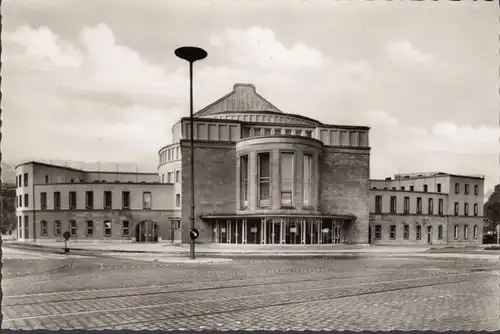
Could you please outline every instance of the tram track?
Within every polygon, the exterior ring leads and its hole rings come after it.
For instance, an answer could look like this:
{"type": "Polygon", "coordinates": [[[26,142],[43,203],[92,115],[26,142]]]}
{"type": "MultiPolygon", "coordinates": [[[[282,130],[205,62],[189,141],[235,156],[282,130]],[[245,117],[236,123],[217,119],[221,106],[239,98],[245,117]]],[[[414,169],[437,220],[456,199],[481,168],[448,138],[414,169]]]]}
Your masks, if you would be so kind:
{"type": "MultiPolygon", "coordinates": [[[[5,302],[12,299],[29,298],[47,296],[69,296],[77,294],[85,294],[114,292],[127,291],[147,290],[177,287],[182,287],[186,286],[188,289],[159,292],[138,293],[104,296],[81,298],[76,298],[68,297],[73,301],[100,298],[111,298],[123,296],[137,296],[161,293],[186,292],[230,288],[238,288],[254,286],[285,284],[304,282],[311,282],[328,280],[362,279],[364,278],[381,277],[395,274],[396,269],[391,269],[384,272],[377,270],[372,274],[364,275],[353,275],[331,276],[330,273],[336,273],[339,268],[333,268],[324,271],[310,270],[298,272],[293,272],[292,267],[287,270],[278,270],[268,269],[259,273],[281,274],[277,276],[249,277],[226,279],[214,278],[213,276],[221,276],[219,272],[207,272],[204,276],[211,280],[208,281],[192,280],[187,281],[182,276],[178,279],[167,284],[159,284],[97,289],[86,289],[27,294],[8,295],[3,297],[5,306],[23,305],[21,304],[6,304],[5,302]],[[312,273],[318,275],[319,277],[296,280],[291,278],[301,277],[312,273]],[[229,284],[229,286],[208,287],[200,289],[199,285],[213,285],[215,282],[222,285],[229,284]],[[249,284],[231,285],[232,283],[245,282],[251,282],[256,280],[258,283],[249,284]],[[197,288],[189,288],[191,285],[197,285],[197,288]]],[[[409,274],[413,275],[424,272],[428,272],[424,269],[411,269],[409,274]]],[[[224,276],[234,277],[235,271],[224,272],[224,276]]],[[[80,272],[66,277],[66,279],[75,276],[80,276],[80,272]]],[[[488,270],[495,270],[488,267],[479,268],[479,269],[488,270]]],[[[457,272],[457,270],[448,270],[445,272],[457,272]]],[[[66,298],[60,301],[67,301],[66,298]]],[[[48,302],[58,302],[58,300],[48,302]]],[[[323,268],[313,268],[316,269],[325,269],[323,268]]]]}
{"type": "MultiPolygon", "coordinates": [[[[249,310],[327,300],[367,295],[442,285],[453,284],[475,280],[481,275],[485,276],[485,272],[452,274],[432,277],[403,278],[391,280],[350,284],[337,286],[320,286],[304,289],[292,289],[288,287],[282,287],[279,292],[275,289],[258,293],[249,292],[235,296],[221,297],[216,293],[213,298],[203,295],[196,298],[189,297],[190,301],[172,301],[165,303],[150,303],[143,305],[114,308],[92,308],[88,310],[62,313],[42,314],[31,316],[4,318],[4,322],[23,321],[27,320],[75,316],[91,316],[96,314],[100,317],[107,317],[110,313],[119,312],[124,318],[128,314],[147,309],[165,309],[171,315],[154,318],[150,318],[144,321],[120,322],[120,326],[131,324],[180,318],[205,316],[231,312],[239,312],[249,310]],[[200,305],[204,310],[199,312],[191,310],[200,308],[200,305]],[[244,307],[237,305],[244,303],[244,307]],[[352,288],[357,290],[353,293],[352,288]]],[[[4,316],[8,313],[8,309],[13,307],[5,305],[4,316]]],[[[178,292],[179,295],[189,293],[188,291],[178,292]]],[[[204,293],[204,290],[197,290],[196,293],[204,293]]],[[[101,328],[97,326],[86,329],[101,328]]],[[[52,303],[45,301],[40,303],[52,303]]],[[[303,283],[299,281],[294,283],[303,283]]],[[[232,288],[237,289],[238,286],[232,288]]]]}

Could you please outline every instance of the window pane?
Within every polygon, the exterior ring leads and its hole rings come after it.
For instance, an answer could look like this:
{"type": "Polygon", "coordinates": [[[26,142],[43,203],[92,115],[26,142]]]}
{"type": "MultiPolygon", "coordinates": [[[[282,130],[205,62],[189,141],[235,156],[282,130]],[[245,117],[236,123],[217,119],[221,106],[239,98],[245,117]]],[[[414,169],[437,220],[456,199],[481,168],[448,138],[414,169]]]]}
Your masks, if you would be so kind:
{"type": "Polygon", "coordinates": [[[259,177],[263,178],[268,177],[270,177],[270,157],[269,153],[263,153],[259,154],[259,177]]]}
{"type": "Polygon", "coordinates": [[[304,155],[304,163],[303,170],[304,174],[303,179],[303,187],[304,185],[303,193],[304,199],[303,197],[304,204],[310,204],[312,189],[312,156],[310,155],[304,155]]]}
{"type": "Polygon", "coordinates": [[[282,153],[281,156],[281,198],[282,204],[287,205],[292,205],[293,191],[293,183],[294,179],[293,174],[294,167],[293,165],[294,161],[294,157],[293,153],[282,153]]]}
{"type": "Polygon", "coordinates": [[[151,207],[151,193],[149,192],[144,192],[143,195],[143,207],[147,209],[150,209],[151,207]]]}

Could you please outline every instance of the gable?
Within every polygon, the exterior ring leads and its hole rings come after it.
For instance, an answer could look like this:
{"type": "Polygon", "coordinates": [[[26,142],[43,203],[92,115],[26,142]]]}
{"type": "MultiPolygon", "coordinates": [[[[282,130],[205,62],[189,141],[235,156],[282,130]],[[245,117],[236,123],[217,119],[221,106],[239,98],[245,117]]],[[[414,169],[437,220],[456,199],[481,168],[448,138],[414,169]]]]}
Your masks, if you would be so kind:
{"type": "Polygon", "coordinates": [[[251,84],[235,84],[233,87],[233,91],[206,107],[195,113],[195,116],[205,116],[227,112],[236,112],[259,111],[269,111],[282,113],[281,111],[268,101],[258,94],[256,92],[255,86],[251,84]]]}

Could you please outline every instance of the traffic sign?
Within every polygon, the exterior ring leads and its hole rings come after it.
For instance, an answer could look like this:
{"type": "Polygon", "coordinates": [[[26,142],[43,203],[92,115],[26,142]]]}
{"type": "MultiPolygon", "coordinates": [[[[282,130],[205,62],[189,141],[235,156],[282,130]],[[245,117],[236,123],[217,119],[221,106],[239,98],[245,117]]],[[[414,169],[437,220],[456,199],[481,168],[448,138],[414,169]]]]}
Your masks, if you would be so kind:
{"type": "Polygon", "coordinates": [[[71,235],[69,231],[67,231],[63,233],[63,237],[67,240],[70,239],[71,235]]]}
{"type": "Polygon", "coordinates": [[[199,236],[199,232],[196,228],[190,231],[190,237],[192,240],[196,240],[199,236]]]}

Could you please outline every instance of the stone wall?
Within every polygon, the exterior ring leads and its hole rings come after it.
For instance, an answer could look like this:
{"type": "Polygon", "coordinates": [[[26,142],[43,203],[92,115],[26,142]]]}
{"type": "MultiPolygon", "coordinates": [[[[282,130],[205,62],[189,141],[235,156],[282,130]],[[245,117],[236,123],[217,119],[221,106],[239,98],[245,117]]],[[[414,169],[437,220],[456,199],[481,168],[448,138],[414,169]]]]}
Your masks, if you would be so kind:
{"type": "Polygon", "coordinates": [[[370,152],[368,148],[351,149],[325,146],[322,159],[320,162],[320,207],[323,214],[333,215],[337,214],[344,215],[353,215],[357,217],[349,232],[352,242],[357,243],[368,243],[369,209],[369,180],[370,152]]]}

